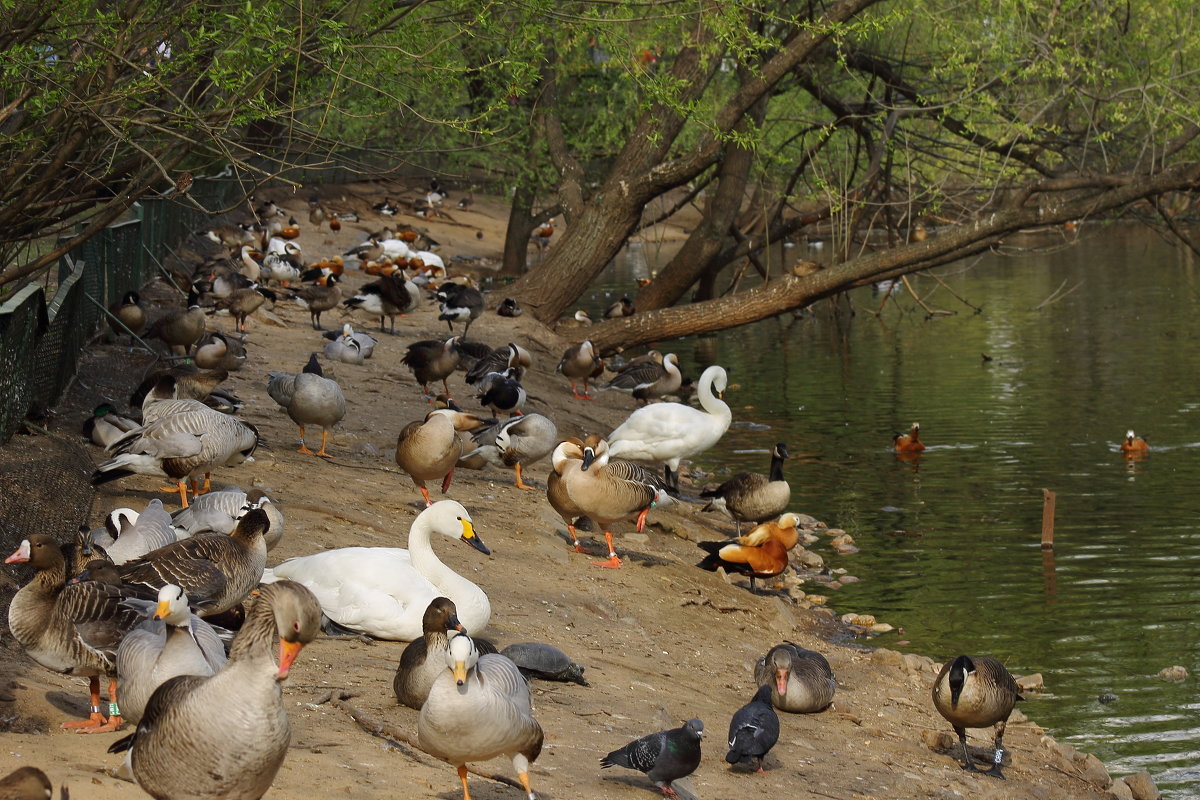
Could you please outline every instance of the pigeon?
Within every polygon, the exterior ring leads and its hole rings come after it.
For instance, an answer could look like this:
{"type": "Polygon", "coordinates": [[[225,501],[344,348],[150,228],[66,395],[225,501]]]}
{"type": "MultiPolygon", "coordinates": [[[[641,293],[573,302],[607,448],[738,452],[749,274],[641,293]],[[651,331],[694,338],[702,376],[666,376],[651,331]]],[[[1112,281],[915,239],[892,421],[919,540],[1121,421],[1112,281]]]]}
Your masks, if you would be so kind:
{"type": "Polygon", "coordinates": [[[753,699],[734,714],[730,722],[728,743],[729,749],[725,759],[729,764],[736,764],[748,758],[759,773],[764,771],[762,765],[764,757],[777,742],[780,731],[780,721],[771,701],[771,685],[760,686],[753,699]]]}
{"type": "Polygon", "coordinates": [[[606,768],[616,765],[644,772],[667,796],[679,797],[671,782],[689,775],[698,767],[701,759],[700,741],[703,736],[704,724],[700,719],[694,718],[687,721],[682,727],[650,734],[608,754],[600,760],[601,767],[606,768]]]}

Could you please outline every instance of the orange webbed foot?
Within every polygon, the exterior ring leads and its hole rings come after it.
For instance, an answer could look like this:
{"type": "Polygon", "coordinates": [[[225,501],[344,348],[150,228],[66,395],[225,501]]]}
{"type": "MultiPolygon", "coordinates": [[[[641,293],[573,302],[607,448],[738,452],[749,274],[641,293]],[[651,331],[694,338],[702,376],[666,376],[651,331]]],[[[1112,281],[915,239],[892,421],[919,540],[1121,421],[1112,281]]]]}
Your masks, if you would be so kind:
{"type": "Polygon", "coordinates": [[[617,569],[621,568],[622,564],[621,560],[615,555],[611,555],[607,561],[595,561],[593,564],[604,568],[617,569]]]}

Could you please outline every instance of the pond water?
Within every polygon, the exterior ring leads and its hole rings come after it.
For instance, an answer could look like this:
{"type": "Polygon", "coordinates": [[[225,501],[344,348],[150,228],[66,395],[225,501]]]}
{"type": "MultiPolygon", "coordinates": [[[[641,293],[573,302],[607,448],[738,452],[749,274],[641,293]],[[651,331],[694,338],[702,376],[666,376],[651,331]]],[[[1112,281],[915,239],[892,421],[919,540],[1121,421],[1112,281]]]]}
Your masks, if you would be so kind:
{"type": "MultiPolygon", "coordinates": [[[[902,629],[872,641],[944,660],[960,653],[998,656],[1015,674],[1043,673],[1047,692],[1030,698],[1022,709],[1059,739],[1100,756],[1115,776],[1147,768],[1170,797],[1200,797],[1200,731],[1193,716],[1200,703],[1199,584],[1200,397],[1195,387],[1200,359],[1200,274],[1182,253],[1143,228],[1087,229],[1076,238],[1057,233],[1018,237],[1032,251],[996,254],[937,270],[946,287],[925,276],[911,279],[929,306],[958,312],[930,320],[908,295],[892,297],[876,318],[883,295],[868,288],[851,293],[854,314],[789,315],[705,339],[669,343],[662,349],[680,353],[686,375],[696,376],[708,362],[729,366],[736,388],[726,394],[736,421],[720,445],[695,461],[718,480],[743,469],[766,472],[770,445],[783,440],[793,455],[784,468],[793,490],[793,508],[851,532],[862,552],[825,558],[863,580],[830,593],[834,611],[869,613],[902,629]],[[928,449],[917,460],[900,460],[891,450],[892,436],[919,420],[928,449]],[[1045,556],[1040,547],[1043,487],[1057,493],[1056,548],[1045,556]],[[1117,443],[1130,428],[1147,437],[1152,449],[1140,462],[1123,459],[1117,443]],[[1192,673],[1182,684],[1165,682],[1155,674],[1175,664],[1192,673]],[[951,291],[983,310],[978,314],[954,298],[951,291]]],[[[618,262],[610,284],[600,285],[586,303],[595,312],[631,289],[627,263],[618,262]]]]}

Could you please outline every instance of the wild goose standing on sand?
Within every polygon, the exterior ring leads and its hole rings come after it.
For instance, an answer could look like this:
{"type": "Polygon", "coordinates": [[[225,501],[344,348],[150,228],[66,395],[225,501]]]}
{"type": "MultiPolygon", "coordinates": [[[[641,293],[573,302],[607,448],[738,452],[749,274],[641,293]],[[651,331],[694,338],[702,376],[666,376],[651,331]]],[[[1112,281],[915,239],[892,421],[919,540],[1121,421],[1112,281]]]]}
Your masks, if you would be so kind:
{"type": "Polygon", "coordinates": [[[528,774],[529,765],[540,755],[544,733],[533,715],[529,685],[513,662],[497,653],[480,655],[472,639],[463,633],[450,640],[444,668],[433,684],[418,718],[418,737],[421,747],[433,755],[457,766],[465,800],[470,800],[467,784],[467,762],[485,761],[500,755],[509,755],[528,800],[535,800],[528,774]]]}
{"type": "Polygon", "coordinates": [[[184,355],[188,355],[193,345],[201,338],[205,331],[206,316],[199,304],[199,295],[194,285],[189,289],[185,308],[170,311],[155,321],[147,331],[145,338],[157,338],[166,343],[173,352],[180,352],[184,355]]]}
{"type": "Polygon", "coordinates": [[[347,408],[346,400],[340,387],[335,380],[324,377],[316,353],[312,353],[301,373],[295,374],[276,372],[268,372],[268,393],[288,414],[299,427],[300,447],[297,452],[331,458],[326,449],[329,429],[344,418],[347,408]],[[308,448],[303,439],[306,425],[318,425],[322,426],[321,447],[315,453],[308,448]]]}
{"type": "Polygon", "coordinates": [[[210,625],[191,612],[186,593],[178,586],[167,584],[158,592],[157,603],[145,600],[126,600],[127,604],[142,608],[146,618],[126,634],[117,650],[116,665],[121,694],[123,718],[135,724],[140,720],[151,695],[164,682],[178,675],[212,675],[226,663],[224,644],[210,625]]]}
{"type": "Polygon", "coordinates": [[[582,509],[571,498],[562,476],[571,461],[582,461],[584,442],[576,437],[569,437],[556,445],[552,453],[552,468],[547,480],[547,500],[564,521],[574,551],[581,553],[585,552],[577,537],[575,521],[584,515],[582,509]]]}
{"type": "Polygon", "coordinates": [[[588,387],[589,380],[596,378],[603,374],[605,364],[599,357],[593,343],[588,339],[577,345],[567,349],[564,353],[557,367],[556,371],[568,378],[573,396],[577,399],[593,399],[590,395],[588,387]],[[583,395],[578,394],[576,386],[580,379],[583,383],[583,395]]]}
{"type": "Polygon", "coordinates": [[[451,283],[445,283],[438,290],[436,294],[437,299],[441,302],[439,320],[446,321],[452,334],[454,329],[452,324],[459,322],[465,323],[462,335],[466,337],[471,323],[481,315],[484,303],[482,294],[479,290],[472,287],[451,283]]]}
{"type": "Polygon", "coordinates": [[[757,685],[771,685],[771,701],[777,709],[793,713],[812,713],[822,711],[832,703],[836,687],[836,680],[827,659],[820,653],[800,647],[790,642],[785,642],[774,647],[755,664],[754,675],[757,685]]]}
{"type": "Polygon", "coordinates": [[[432,340],[422,340],[410,344],[401,362],[411,369],[417,381],[422,384],[425,395],[430,395],[429,383],[441,379],[446,394],[450,395],[447,380],[457,367],[461,356],[458,347],[459,337],[452,337],[444,341],[432,340]]]}
{"type": "Polygon", "coordinates": [[[943,666],[933,686],[932,695],[935,708],[952,726],[963,748],[963,769],[973,771],[977,769],[967,747],[965,728],[983,728],[996,725],[992,767],[985,773],[1003,779],[1001,768],[1003,753],[1002,741],[1008,719],[1017,701],[1022,700],[1016,682],[1001,662],[994,658],[960,655],[943,666]]]}
{"type": "Polygon", "coordinates": [[[227,309],[236,322],[237,330],[243,334],[246,330],[246,320],[251,315],[267,301],[276,302],[277,296],[274,291],[264,288],[257,283],[251,283],[248,287],[237,289],[230,293],[228,297],[218,300],[214,307],[218,309],[227,309]]]}
{"type": "Polygon", "coordinates": [[[531,490],[536,488],[523,483],[522,474],[523,467],[536,462],[553,451],[557,442],[557,428],[554,422],[541,414],[529,414],[496,423],[471,432],[475,448],[463,454],[458,464],[470,469],[481,469],[486,462],[501,467],[511,467],[515,474],[515,484],[517,488],[531,490]]]}
{"type": "Polygon", "coordinates": [[[287,753],[291,730],[282,700],[281,686],[302,647],[319,634],[320,610],[313,595],[297,583],[281,582],[264,587],[231,645],[228,663],[212,676],[178,676],[161,685],[151,697],[137,731],[113,744],[108,752],[130,751],[129,764],[140,787],[157,800],[237,798],[255,800],[267,792],[287,753]]]}
{"type": "Polygon", "coordinates": [[[457,432],[476,428],[483,422],[477,416],[447,408],[433,410],[422,420],[409,423],[398,436],[395,454],[396,464],[410,476],[415,486],[419,489],[427,507],[434,504],[424,483],[428,480],[442,479],[442,493],[446,492],[450,485],[455,467],[463,452],[463,443],[457,432]]]}
{"type": "Polygon", "coordinates": [[[702,411],[679,403],[662,402],[637,409],[607,437],[609,454],[613,458],[622,457],[635,460],[664,462],[667,486],[675,492],[679,490],[678,473],[680,461],[709,449],[724,435],[731,422],[730,407],[720,399],[727,386],[727,375],[725,369],[714,364],[702,372],[697,391],[702,411]]]}
{"type": "Polygon", "coordinates": [[[773,577],[782,573],[788,565],[788,553],[798,543],[797,514],[785,513],[775,520],[765,522],[755,527],[744,536],[731,540],[711,542],[699,542],[698,546],[709,554],[697,566],[714,572],[718,567],[724,568],[727,573],[740,573],[750,576],[751,591],[756,592],[755,579],[773,577]]]}
{"type": "Polygon", "coordinates": [[[338,283],[340,279],[335,273],[327,276],[319,278],[317,282],[302,289],[292,295],[299,305],[309,311],[312,325],[314,330],[323,330],[320,324],[320,317],[323,312],[335,308],[342,300],[342,292],[338,283]]]}
{"type": "Polygon", "coordinates": [[[353,310],[360,309],[372,315],[380,318],[380,331],[385,331],[384,322],[385,318],[389,319],[391,324],[390,333],[395,334],[395,317],[416,308],[420,300],[420,289],[411,281],[406,279],[402,273],[396,272],[361,287],[355,295],[343,302],[344,307],[353,310]]]}
{"type": "Polygon", "coordinates": [[[28,563],[35,571],[35,577],[12,597],[8,611],[8,626],[13,636],[33,660],[53,671],[90,677],[91,708],[89,720],[63,723],[62,727],[88,733],[117,730],[122,721],[117,704],[115,654],[120,640],[139,620],[137,612],[121,604],[123,593],[120,586],[94,581],[67,584],[67,563],[57,542],[48,534],[35,534],[22,541],[16,551],[5,559],[5,563],[28,563]],[[100,711],[100,675],[109,676],[110,718],[100,711]]]}
{"type": "Polygon", "coordinates": [[[205,491],[208,491],[209,475],[214,467],[240,464],[253,454],[259,442],[258,432],[255,427],[233,417],[213,410],[196,400],[172,400],[167,402],[179,405],[177,410],[129,433],[108,448],[117,455],[97,466],[92,478],[93,485],[103,483],[133,474],[155,475],[175,479],[182,506],[187,506],[187,489],[185,479],[192,478],[194,492],[198,474],[205,474],[205,491]]]}
{"type": "Polygon", "coordinates": [[[791,497],[791,489],[783,475],[783,462],[789,456],[786,444],[779,441],[772,450],[769,475],[747,472],[736,474],[715,489],[700,492],[700,497],[710,499],[701,511],[722,510],[735,520],[739,535],[741,522],[762,522],[782,514],[786,509],[791,497]]]}
{"type": "MultiPolygon", "coordinates": [[[[649,401],[678,391],[682,383],[682,377],[678,365],[678,358],[673,352],[663,357],[640,361],[632,362],[603,387],[604,390],[613,389],[628,393],[639,401],[639,405],[646,405],[649,401]]],[[[658,356],[657,351],[652,351],[653,356],[658,356]]]]}

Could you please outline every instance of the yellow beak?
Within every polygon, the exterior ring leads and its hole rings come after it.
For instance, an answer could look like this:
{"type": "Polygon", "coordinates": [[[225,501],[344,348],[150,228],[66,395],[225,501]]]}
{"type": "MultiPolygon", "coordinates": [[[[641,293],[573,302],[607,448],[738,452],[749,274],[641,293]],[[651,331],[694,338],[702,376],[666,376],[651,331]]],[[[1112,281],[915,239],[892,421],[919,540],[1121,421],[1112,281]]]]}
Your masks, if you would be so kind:
{"type": "Polygon", "coordinates": [[[461,686],[466,682],[467,676],[467,668],[465,662],[461,661],[456,661],[453,668],[453,672],[456,684],[461,686]]]}
{"type": "Polygon", "coordinates": [[[153,619],[164,619],[169,613],[170,606],[168,602],[159,602],[153,619]]]}

